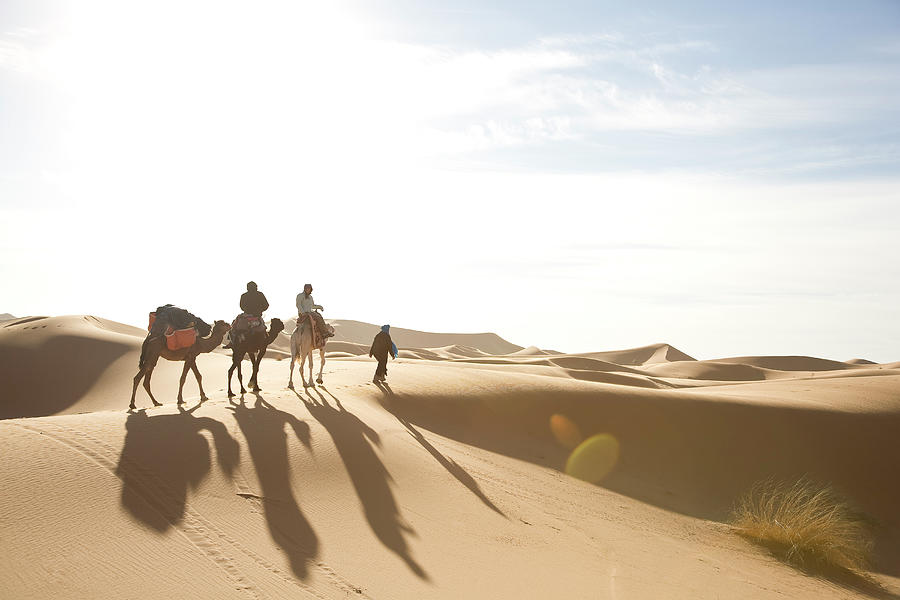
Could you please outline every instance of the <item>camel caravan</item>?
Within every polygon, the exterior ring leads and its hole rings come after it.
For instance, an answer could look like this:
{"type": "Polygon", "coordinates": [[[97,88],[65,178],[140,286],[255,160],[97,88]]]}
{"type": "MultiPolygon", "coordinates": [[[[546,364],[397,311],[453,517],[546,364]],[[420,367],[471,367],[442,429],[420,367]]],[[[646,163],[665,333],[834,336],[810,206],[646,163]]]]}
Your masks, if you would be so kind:
{"type": "MultiPolygon", "coordinates": [[[[241,313],[229,324],[219,319],[211,325],[184,309],[169,304],[158,307],[149,317],[148,334],[142,345],[137,374],[134,378],[130,409],[134,410],[137,389],[141,381],[154,406],[161,406],[152,393],[150,384],[153,371],[160,357],[172,361],[182,361],[184,365],[179,384],[177,400],[179,405],[184,403],[182,392],[188,371],[192,371],[198,383],[201,401],[209,400],[202,388],[202,378],[196,363],[199,354],[212,352],[225,342],[223,348],[232,350],[232,363],[228,371],[228,396],[233,398],[232,377],[236,369],[241,394],[245,394],[241,367],[244,357],[249,358],[253,369],[247,386],[254,392],[259,391],[258,376],[260,365],[268,347],[284,329],[284,322],[274,317],[267,328],[261,314],[269,307],[267,299],[251,280],[240,300],[241,313]]],[[[297,324],[290,340],[291,360],[288,388],[294,389],[293,379],[294,365],[299,360],[300,377],[305,388],[323,384],[326,341],[335,334],[334,327],[325,322],[320,312],[325,309],[313,301],[311,284],[306,284],[296,299],[298,314],[297,324]],[[314,384],[313,377],[313,353],[319,350],[320,368],[314,384]],[[309,364],[309,381],[303,376],[307,360],[309,364]]],[[[373,383],[385,382],[387,355],[397,358],[397,348],[386,335],[389,326],[385,325],[375,340],[369,354],[379,361],[373,383]]]]}

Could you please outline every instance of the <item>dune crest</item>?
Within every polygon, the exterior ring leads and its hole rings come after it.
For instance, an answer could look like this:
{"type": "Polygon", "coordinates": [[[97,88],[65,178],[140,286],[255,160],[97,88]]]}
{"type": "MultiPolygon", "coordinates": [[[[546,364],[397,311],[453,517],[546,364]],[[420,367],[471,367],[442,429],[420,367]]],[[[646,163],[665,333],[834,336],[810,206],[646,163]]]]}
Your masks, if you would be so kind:
{"type": "Polygon", "coordinates": [[[664,362],[696,360],[669,344],[661,343],[630,349],[615,351],[584,353],[584,356],[601,359],[616,364],[634,366],[664,362]]]}

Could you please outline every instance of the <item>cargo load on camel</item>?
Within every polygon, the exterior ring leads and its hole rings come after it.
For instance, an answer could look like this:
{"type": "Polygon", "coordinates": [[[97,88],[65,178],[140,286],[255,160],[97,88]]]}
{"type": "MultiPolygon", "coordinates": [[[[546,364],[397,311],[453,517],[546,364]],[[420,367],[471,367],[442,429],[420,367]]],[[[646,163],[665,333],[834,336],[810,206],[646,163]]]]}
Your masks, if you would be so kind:
{"type": "Polygon", "coordinates": [[[158,308],[149,314],[148,330],[152,337],[163,335],[166,341],[166,347],[172,351],[187,348],[193,345],[196,341],[199,332],[201,338],[209,334],[211,327],[193,314],[183,309],[168,304],[158,308]]]}

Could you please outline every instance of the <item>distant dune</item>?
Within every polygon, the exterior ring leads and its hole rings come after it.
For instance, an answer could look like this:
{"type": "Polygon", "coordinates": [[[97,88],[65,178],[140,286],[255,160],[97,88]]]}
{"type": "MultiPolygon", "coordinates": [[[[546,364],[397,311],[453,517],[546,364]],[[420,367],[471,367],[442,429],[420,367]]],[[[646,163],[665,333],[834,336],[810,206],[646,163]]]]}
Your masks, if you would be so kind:
{"type": "Polygon", "coordinates": [[[618,364],[635,366],[662,362],[683,361],[695,360],[693,358],[668,344],[656,344],[621,351],[587,353],[585,356],[599,359],[618,364]]]}
{"type": "MultiPolygon", "coordinates": [[[[602,352],[563,354],[516,346],[493,334],[442,334],[393,329],[401,357],[388,365],[388,387],[371,384],[375,363],[366,355],[378,325],[338,320],[339,337],[329,342],[323,386],[287,390],[287,362],[265,359],[260,371],[261,392],[228,399],[224,390],[230,358],[226,350],[200,356],[199,366],[210,400],[201,404],[192,374],[185,385],[186,406],[173,405],[182,365],[161,360],[151,383],[164,407],[152,408],[145,392],[139,389],[136,411],[126,411],[144,330],[91,316],[24,317],[0,324],[0,487],[0,573],[1,598],[281,598],[717,598],[749,599],[900,597],[900,457],[900,364],[769,356],[698,361],[668,344],[602,352]],[[873,525],[876,541],[872,570],[862,578],[809,577],[734,534],[726,520],[736,500],[756,482],[773,476],[793,480],[803,476],[834,484],[873,525]],[[586,454],[605,467],[589,483],[564,474],[572,457],[586,454]]],[[[284,358],[290,347],[286,332],[267,351],[269,358],[284,358]]]]}
{"type": "MultiPolygon", "coordinates": [[[[504,354],[521,350],[521,346],[510,343],[494,333],[476,333],[472,334],[456,333],[432,333],[401,328],[392,325],[390,330],[392,339],[399,348],[438,348],[450,346],[469,347],[486,354],[504,354]]],[[[349,342],[365,346],[367,351],[381,326],[358,321],[337,319],[328,321],[335,327],[335,335],[329,342],[349,342]]],[[[285,331],[288,336],[296,328],[296,318],[285,319],[285,331]]]]}
{"type": "Polygon", "coordinates": [[[854,358],[846,361],[847,364],[854,365],[874,365],[878,363],[871,361],[866,359],[860,358],[854,358]]]}
{"type": "Polygon", "coordinates": [[[741,357],[717,359],[717,362],[741,364],[782,371],[825,371],[847,369],[847,363],[825,359],[802,356],[750,356],[748,357],[741,357]]]}
{"type": "Polygon", "coordinates": [[[14,319],[17,318],[8,313],[0,313],[0,322],[14,319]]]}

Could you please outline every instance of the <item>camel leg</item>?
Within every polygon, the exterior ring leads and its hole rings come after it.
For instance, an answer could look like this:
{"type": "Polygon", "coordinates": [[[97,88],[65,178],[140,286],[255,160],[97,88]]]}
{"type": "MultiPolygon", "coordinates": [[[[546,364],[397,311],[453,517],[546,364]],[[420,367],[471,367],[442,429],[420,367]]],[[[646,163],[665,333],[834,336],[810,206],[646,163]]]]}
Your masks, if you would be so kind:
{"type": "Polygon", "coordinates": [[[251,376],[248,382],[248,386],[251,391],[255,391],[255,379],[256,373],[254,353],[252,352],[248,352],[247,356],[251,364],[251,376]]]}
{"type": "Polygon", "coordinates": [[[261,391],[261,388],[258,383],[258,377],[261,361],[267,349],[263,348],[257,352],[255,357],[251,359],[253,363],[253,367],[252,386],[253,390],[257,392],[261,391]]]}
{"type": "Polygon", "coordinates": [[[192,361],[191,368],[197,380],[198,385],[200,392],[200,400],[201,402],[209,400],[208,398],[203,390],[202,385],[202,377],[196,364],[196,361],[192,361]]]}
{"type": "Polygon", "coordinates": [[[227,386],[228,393],[228,397],[230,398],[236,395],[232,392],[231,385],[232,376],[235,369],[239,364],[239,361],[235,359],[237,358],[235,354],[233,354],[233,361],[231,366],[228,371],[228,388],[227,386]]]}
{"type": "Polygon", "coordinates": [[[320,384],[323,384],[322,374],[323,372],[325,361],[325,350],[323,347],[320,351],[320,369],[318,377],[316,381],[320,384]]]}
{"type": "Polygon", "coordinates": [[[311,348],[308,354],[309,364],[309,387],[315,388],[314,380],[313,375],[314,368],[313,359],[313,352],[311,348]]]}
{"type": "Polygon", "coordinates": [[[242,394],[246,392],[243,385],[242,376],[242,364],[244,353],[233,354],[233,361],[228,373],[229,384],[228,385],[228,393],[229,397],[233,397],[235,395],[231,390],[231,379],[233,371],[237,369],[238,378],[240,386],[240,391],[242,394]]]}
{"type": "Polygon", "coordinates": [[[182,374],[180,378],[179,389],[178,391],[177,402],[180,405],[184,403],[183,396],[183,386],[186,380],[187,374],[191,367],[190,363],[192,359],[186,358],[182,374]]]}
{"type": "Polygon", "coordinates": [[[133,389],[131,398],[131,402],[129,408],[133,411],[136,407],[135,403],[136,391],[138,386],[145,373],[144,369],[140,369],[138,373],[134,378],[133,385],[133,389]]]}
{"type": "Polygon", "coordinates": [[[155,365],[150,367],[146,370],[146,374],[144,380],[143,385],[149,396],[155,407],[163,405],[157,401],[154,397],[151,390],[150,384],[153,370],[155,367],[155,365]]]}
{"type": "Polygon", "coordinates": [[[297,359],[298,354],[297,341],[294,335],[292,335],[290,344],[291,354],[290,374],[288,388],[290,389],[294,389],[293,380],[293,372],[295,363],[297,359]]]}
{"type": "Polygon", "coordinates": [[[251,376],[248,382],[248,386],[252,391],[256,391],[256,382],[255,380],[257,371],[256,369],[255,356],[253,352],[248,352],[248,358],[251,363],[251,376]]]}
{"type": "Polygon", "coordinates": [[[308,386],[305,379],[304,370],[307,358],[305,354],[301,354],[300,358],[299,373],[304,388],[307,388],[308,386]]]}
{"type": "Polygon", "coordinates": [[[296,361],[296,356],[292,353],[291,361],[290,366],[290,374],[288,386],[289,389],[294,389],[293,380],[293,375],[294,365],[296,361]]]}

